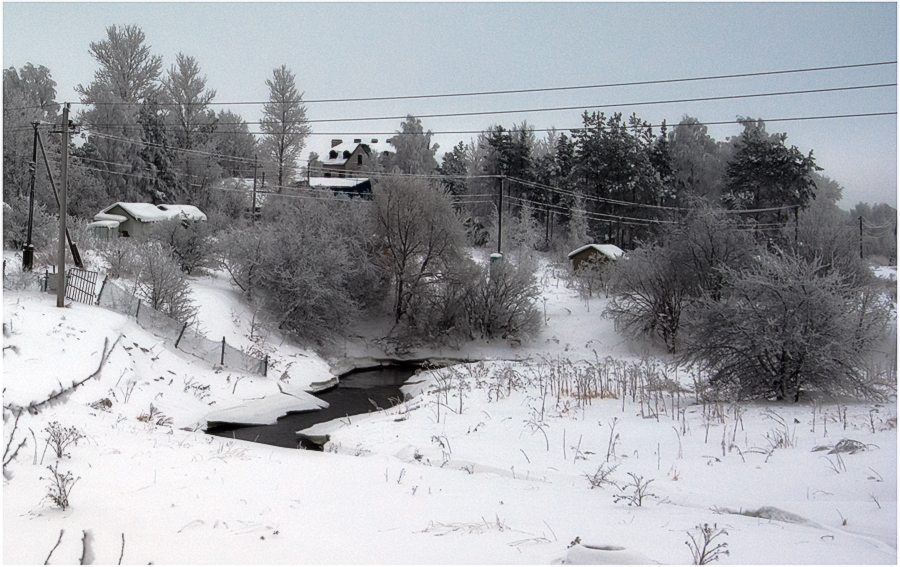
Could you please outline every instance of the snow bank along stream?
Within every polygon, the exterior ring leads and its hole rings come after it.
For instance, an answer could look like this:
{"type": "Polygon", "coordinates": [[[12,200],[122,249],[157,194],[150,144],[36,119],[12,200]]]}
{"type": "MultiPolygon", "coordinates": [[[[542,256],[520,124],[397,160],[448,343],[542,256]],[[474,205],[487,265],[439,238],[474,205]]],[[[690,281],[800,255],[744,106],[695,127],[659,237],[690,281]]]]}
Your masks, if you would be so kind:
{"type": "Polygon", "coordinates": [[[407,363],[354,370],[339,376],[336,386],[314,394],[328,405],[319,409],[291,411],[271,425],[250,425],[219,421],[210,421],[206,432],[210,434],[284,447],[317,449],[328,439],[322,439],[319,444],[296,433],[317,424],[341,418],[352,419],[352,416],[391,407],[404,399],[400,388],[415,372],[421,366],[407,363]]]}

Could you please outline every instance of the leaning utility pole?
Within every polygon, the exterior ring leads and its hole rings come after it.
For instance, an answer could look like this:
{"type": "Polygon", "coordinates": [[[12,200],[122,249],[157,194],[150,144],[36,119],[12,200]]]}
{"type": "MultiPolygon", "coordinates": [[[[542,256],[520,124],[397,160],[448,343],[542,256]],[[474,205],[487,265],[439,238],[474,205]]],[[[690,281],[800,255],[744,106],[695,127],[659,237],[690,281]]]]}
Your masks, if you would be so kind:
{"type": "MultiPolygon", "coordinates": [[[[42,140],[42,137],[38,131],[38,136],[37,138],[50,183],[58,207],[60,203],[59,195],[54,181],[53,176],[42,140]]],[[[75,264],[79,269],[83,269],[84,265],[76,244],[72,239],[67,229],[66,231],[66,238],[75,264]]],[[[58,132],[50,132],[53,133],[60,133],[58,132]]]]}
{"type": "Polygon", "coordinates": [[[65,307],[66,281],[65,266],[66,250],[66,228],[67,206],[67,170],[69,135],[69,103],[65,103],[62,116],[63,132],[63,138],[61,152],[61,177],[60,200],[60,221],[58,239],[58,267],[59,271],[57,297],[57,307],[65,307]]]}
{"type": "Polygon", "coordinates": [[[33,210],[34,208],[34,192],[36,169],[37,146],[38,134],[37,130],[39,122],[32,122],[34,130],[33,151],[32,160],[29,167],[30,173],[29,207],[26,244],[23,253],[23,271],[32,271],[33,267],[34,247],[32,243],[33,210]]]}

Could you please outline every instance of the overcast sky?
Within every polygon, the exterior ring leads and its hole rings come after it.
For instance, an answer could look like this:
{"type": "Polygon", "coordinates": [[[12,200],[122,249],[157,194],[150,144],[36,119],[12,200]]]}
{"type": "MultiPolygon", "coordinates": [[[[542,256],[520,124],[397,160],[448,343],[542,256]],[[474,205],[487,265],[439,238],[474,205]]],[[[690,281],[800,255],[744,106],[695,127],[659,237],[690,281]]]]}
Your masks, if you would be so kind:
{"type": "Polygon", "coordinates": [[[20,68],[27,63],[47,66],[57,84],[57,100],[79,102],[73,87],[90,83],[98,66],[89,54],[89,43],[105,39],[108,25],[138,25],[166,71],[179,51],[196,59],[219,103],[251,122],[260,120],[261,104],[269,96],[265,81],[283,63],[295,73],[310,120],[392,117],[386,120],[314,122],[307,149],[324,155],[332,138],[396,132],[404,115],[418,115],[440,145],[439,155],[496,123],[508,128],[524,121],[538,129],[580,127],[582,109],[633,114],[654,124],[677,124],[686,114],[706,123],[731,122],[708,130],[719,142],[740,132],[736,116],[768,119],[767,131],[788,133],[787,144],[813,154],[824,173],[844,186],[843,209],[860,202],[897,204],[897,115],[777,122],[772,119],[897,112],[897,86],[817,93],[658,104],[663,101],[892,84],[896,84],[897,64],[848,69],[739,78],[532,93],[340,103],[313,102],[326,99],[465,93],[628,83],[888,62],[897,60],[897,12],[895,3],[622,3],[63,3],[3,2],[3,66],[20,68]],[[559,108],[576,109],[436,118],[427,115],[559,108]]]}

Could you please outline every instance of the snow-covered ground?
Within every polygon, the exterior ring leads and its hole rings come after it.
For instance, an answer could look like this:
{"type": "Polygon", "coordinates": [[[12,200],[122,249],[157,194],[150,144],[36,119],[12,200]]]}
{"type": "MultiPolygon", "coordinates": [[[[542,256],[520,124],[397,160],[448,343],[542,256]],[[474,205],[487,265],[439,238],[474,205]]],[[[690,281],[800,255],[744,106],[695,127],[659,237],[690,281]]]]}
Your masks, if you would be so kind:
{"type": "Polygon", "coordinates": [[[192,279],[203,330],[234,345],[268,349],[273,365],[267,378],[215,367],[176,350],[123,315],[77,303],[60,310],[51,294],[4,292],[3,407],[24,407],[100,372],[36,414],[5,411],[4,444],[8,458],[23,441],[3,486],[3,560],[9,564],[77,563],[87,547],[96,563],[156,564],[393,563],[691,563],[690,535],[697,540],[703,523],[724,531],[711,544],[727,544],[721,564],[897,564],[897,401],[884,404],[825,399],[795,405],[766,403],[717,406],[694,403],[691,377],[686,370],[666,367],[659,354],[625,341],[601,315],[606,299],[582,300],[548,269],[543,272],[545,326],[541,335],[525,345],[479,340],[462,348],[415,352],[412,356],[470,360],[474,362],[419,374],[404,387],[411,399],[390,409],[319,425],[313,430],[331,435],[325,452],[293,450],[210,436],[201,432],[207,420],[228,418],[269,423],[284,411],[316,405],[309,393],[349,366],[385,356],[364,330],[334,349],[338,357],[327,360],[269,334],[264,344],[250,339],[254,313],[219,275],[192,279]],[[48,499],[51,465],[75,478],[65,511],[48,499]],[[58,459],[46,442],[54,422],[84,435],[58,459]],[[646,390],[647,373],[669,380],[662,390],[646,390]],[[856,452],[831,452],[843,439],[858,442],[856,452]],[[637,507],[634,483],[643,485],[646,496],[637,507]],[[587,376],[600,378],[584,392],[587,376]]]}

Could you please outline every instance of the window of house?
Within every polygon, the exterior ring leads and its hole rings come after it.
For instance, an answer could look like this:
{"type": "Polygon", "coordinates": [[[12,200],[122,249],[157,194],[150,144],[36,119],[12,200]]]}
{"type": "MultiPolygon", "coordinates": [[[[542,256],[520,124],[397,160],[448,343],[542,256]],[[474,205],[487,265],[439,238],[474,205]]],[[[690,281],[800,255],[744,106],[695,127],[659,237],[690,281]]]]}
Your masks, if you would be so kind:
{"type": "Polygon", "coordinates": [[[360,153],[360,155],[357,155],[357,164],[358,166],[362,166],[363,164],[363,157],[360,153]]]}

